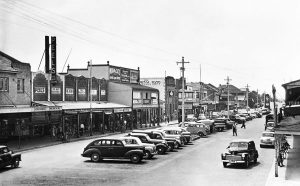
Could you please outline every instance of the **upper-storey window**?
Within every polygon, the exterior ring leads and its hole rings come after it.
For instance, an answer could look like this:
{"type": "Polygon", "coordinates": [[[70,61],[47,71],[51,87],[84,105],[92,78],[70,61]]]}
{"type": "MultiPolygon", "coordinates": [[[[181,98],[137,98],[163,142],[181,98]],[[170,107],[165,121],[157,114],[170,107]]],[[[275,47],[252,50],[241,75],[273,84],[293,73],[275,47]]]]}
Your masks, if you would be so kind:
{"type": "Polygon", "coordinates": [[[7,77],[0,77],[0,91],[8,91],[8,86],[9,88],[8,84],[9,82],[7,77]]]}
{"type": "Polygon", "coordinates": [[[18,79],[17,82],[17,92],[20,93],[24,93],[24,79],[18,79]]]}

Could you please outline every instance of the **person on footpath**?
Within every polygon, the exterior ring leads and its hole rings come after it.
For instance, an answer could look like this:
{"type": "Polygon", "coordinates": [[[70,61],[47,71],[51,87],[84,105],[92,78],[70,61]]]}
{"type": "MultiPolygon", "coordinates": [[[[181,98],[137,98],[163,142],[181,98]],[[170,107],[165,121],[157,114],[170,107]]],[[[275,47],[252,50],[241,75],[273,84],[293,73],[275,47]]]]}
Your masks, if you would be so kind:
{"type": "Polygon", "coordinates": [[[242,123],[241,129],[242,128],[246,129],[245,122],[245,120],[243,120],[242,123]]]}
{"type": "Polygon", "coordinates": [[[233,136],[236,135],[237,137],[237,127],[235,122],[234,122],[232,127],[233,131],[233,136]]]}

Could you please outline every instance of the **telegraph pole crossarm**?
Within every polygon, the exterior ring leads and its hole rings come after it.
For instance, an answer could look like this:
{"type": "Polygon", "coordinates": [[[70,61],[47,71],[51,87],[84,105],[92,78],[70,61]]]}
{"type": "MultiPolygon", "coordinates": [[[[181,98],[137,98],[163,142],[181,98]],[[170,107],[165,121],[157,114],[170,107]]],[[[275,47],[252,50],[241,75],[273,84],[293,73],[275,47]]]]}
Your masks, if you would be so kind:
{"type": "Polygon", "coordinates": [[[185,87],[184,78],[184,70],[185,72],[184,64],[186,63],[190,63],[185,61],[184,62],[184,57],[182,57],[182,61],[180,62],[175,62],[178,64],[176,65],[181,64],[182,66],[180,68],[182,72],[182,123],[186,122],[185,121],[185,116],[184,105],[185,93],[185,89],[184,85],[185,87]]]}

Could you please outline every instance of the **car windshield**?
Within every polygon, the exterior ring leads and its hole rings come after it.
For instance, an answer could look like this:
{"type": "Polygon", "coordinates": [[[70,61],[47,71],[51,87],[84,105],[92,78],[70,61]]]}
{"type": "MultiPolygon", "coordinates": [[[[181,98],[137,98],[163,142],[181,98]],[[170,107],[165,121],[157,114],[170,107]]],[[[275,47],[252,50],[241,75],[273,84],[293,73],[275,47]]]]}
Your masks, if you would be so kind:
{"type": "Polygon", "coordinates": [[[231,142],[229,148],[229,150],[233,151],[238,150],[247,150],[248,148],[248,143],[246,142],[231,142]]]}
{"type": "Polygon", "coordinates": [[[135,144],[136,145],[139,143],[134,139],[126,139],[124,140],[125,144],[126,145],[130,145],[135,144]]]}
{"type": "Polygon", "coordinates": [[[262,136],[265,137],[274,137],[274,133],[263,133],[262,136]]]}

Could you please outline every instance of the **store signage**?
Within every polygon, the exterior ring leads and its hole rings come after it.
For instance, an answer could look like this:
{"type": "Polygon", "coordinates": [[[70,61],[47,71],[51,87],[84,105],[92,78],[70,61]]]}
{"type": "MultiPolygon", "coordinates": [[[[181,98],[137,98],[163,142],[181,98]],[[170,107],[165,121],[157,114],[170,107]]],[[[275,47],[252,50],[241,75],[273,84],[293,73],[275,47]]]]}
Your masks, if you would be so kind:
{"type": "Polygon", "coordinates": [[[35,93],[41,94],[39,93],[45,93],[46,92],[46,88],[44,87],[35,87],[35,93]]]}
{"type": "Polygon", "coordinates": [[[111,67],[110,65],[109,72],[109,79],[112,80],[120,81],[121,77],[121,72],[120,68],[116,67],[111,67]]]}
{"type": "Polygon", "coordinates": [[[124,112],[131,112],[133,110],[130,108],[124,108],[124,112]]]}
{"type": "Polygon", "coordinates": [[[33,107],[35,112],[44,111],[57,111],[62,110],[62,107],[60,106],[36,106],[38,107],[33,107]]]}
{"type": "Polygon", "coordinates": [[[135,70],[130,70],[130,83],[138,83],[139,81],[139,71],[135,70]]]}
{"type": "Polygon", "coordinates": [[[96,89],[92,89],[91,92],[92,95],[97,95],[97,90],[96,89]]]}
{"type": "Polygon", "coordinates": [[[85,95],[86,94],[86,90],[84,89],[78,89],[78,94],[81,95],[85,95]]]}
{"type": "Polygon", "coordinates": [[[51,89],[51,93],[54,94],[61,94],[61,89],[57,87],[52,87],[51,89]]]}
{"type": "Polygon", "coordinates": [[[73,95],[74,93],[74,89],[72,88],[66,88],[66,94],[69,95],[73,95]]]}
{"type": "Polygon", "coordinates": [[[140,99],[133,99],[133,104],[142,104],[142,100],[140,99]]]}
{"type": "Polygon", "coordinates": [[[143,104],[151,104],[151,100],[149,99],[143,99],[143,104]]]}
{"type": "Polygon", "coordinates": [[[121,69],[121,82],[130,82],[130,71],[127,69],[121,69]]]}
{"type": "Polygon", "coordinates": [[[57,81],[56,76],[56,38],[55,36],[51,36],[51,80],[52,82],[56,82],[57,81]]]}
{"type": "Polygon", "coordinates": [[[117,108],[113,110],[115,111],[113,112],[118,113],[123,112],[125,110],[122,108],[117,108]]]}
{"type": "MultiPolygon", "coordinates": [[[[192,104],[185,104],[184,107],[184,109],[192,109],[192,104]]],[[[182,109],[182,105],[178,105],[178,109],[182,109]]]]}
{"type": "Polygon", "coordinates": [[[105,96],[106,94],[106,90],[101,90],[101,96],[105,96]]]}

